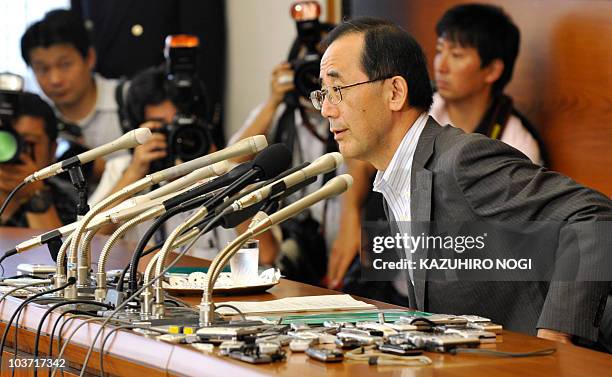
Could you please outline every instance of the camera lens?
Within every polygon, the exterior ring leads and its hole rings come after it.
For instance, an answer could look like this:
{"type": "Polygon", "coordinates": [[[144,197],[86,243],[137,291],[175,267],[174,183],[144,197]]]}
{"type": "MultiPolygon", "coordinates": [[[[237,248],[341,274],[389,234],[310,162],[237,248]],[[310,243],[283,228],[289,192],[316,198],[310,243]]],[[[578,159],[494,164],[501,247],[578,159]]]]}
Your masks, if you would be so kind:
{"type": "Polygon", "coordinates": [[[11,130],[4,129],[0,129],[0,163],[4,163],[14,161],[16,161],[18,157],[20,148],[19,141],[16,134],[11,130]]]}
{"type": "Polygon", "coordinates": [[[178,128],[172,136],[172,140],[170,140],[170,144],[176,157],[184,161],[188,161],[202,156],[206,154],[210,148],[210,141],[204,128],[200,125],[186,125],[178,128]]]}
{"type": "Polygon", "coordinates": [[[301,60],[294,62],[293,66],[295,74],[295,78],[294,80],[297,92],[301,97],[309,98],[311,92],[320,89],[319,79],[320,63],[319,55],[307,55],[303,60],[301,60]]]}

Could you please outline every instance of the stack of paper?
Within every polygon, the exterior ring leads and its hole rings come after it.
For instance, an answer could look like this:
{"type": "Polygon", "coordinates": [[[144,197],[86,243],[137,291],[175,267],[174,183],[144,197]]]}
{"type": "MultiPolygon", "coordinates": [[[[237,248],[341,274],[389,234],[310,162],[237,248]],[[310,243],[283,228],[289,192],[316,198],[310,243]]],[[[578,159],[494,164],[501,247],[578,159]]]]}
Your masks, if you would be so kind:
{"type": "MultiPolygon", "coordinates": [[[[234,306],[245,314],[274,313],[297,312],[313,312],[324,311],[347,310],[352,310],[375,309],[375,306],[355,299],[349,295],[322,295],[320,296],[315,296],[293,297],[261,302],[248,302],[236,301],[219,303],[234,306]]],[[[224,315],[229,314],[236,314],[235,310],[225,307],[217,309],[217,313],[224,315]]]]}

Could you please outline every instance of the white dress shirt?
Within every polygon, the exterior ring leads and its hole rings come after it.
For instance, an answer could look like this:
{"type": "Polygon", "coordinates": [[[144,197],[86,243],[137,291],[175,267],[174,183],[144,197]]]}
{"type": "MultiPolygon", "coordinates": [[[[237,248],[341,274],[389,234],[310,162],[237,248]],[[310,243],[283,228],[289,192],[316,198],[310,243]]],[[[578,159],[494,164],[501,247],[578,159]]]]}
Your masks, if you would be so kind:
{"type": "MultiPolygon", "coordinates": [[[[410,207],[411,169],[416,148],[421,134],[428,120],[428,113],[422,113],[413,124],[407,132],[394,154],[390,163],[385,171],[378,171],[373,186],[373,190],[382,194],[390,209],[394,219],[397,223],[400,232],[410,235],[410,228],[411,214],[410,207]]],[[[401,270],[393,283],[394,287],[405,296],[408,296],[405,271],[401,270]]],[[[406,257],[409,261],[411,258],[411,253],[407,252],[406,257]]],[[[412,278],[412,271],[410,270],[410,277],[412,278]]]]}

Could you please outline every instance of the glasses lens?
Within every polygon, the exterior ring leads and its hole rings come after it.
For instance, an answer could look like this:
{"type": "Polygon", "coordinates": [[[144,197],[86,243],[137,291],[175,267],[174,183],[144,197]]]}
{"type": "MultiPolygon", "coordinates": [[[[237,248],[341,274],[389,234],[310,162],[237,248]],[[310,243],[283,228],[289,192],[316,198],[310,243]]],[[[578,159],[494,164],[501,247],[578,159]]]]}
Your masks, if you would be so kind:
{"type": "Polygon", "coordinates": [[[328,100],[329,100],[331,104],[336,105],[340,103],[341,101],[341,92],[339,87],[331,87],[328,92],[328,100]]]}
{"type": "Polygon", "coordinates": [[[322,101],[323,95],[321,91],[317,90],[312,92],[311,91],[310,98],[313,105],[316,110],[321,110],[322,106],[322,101]]]}

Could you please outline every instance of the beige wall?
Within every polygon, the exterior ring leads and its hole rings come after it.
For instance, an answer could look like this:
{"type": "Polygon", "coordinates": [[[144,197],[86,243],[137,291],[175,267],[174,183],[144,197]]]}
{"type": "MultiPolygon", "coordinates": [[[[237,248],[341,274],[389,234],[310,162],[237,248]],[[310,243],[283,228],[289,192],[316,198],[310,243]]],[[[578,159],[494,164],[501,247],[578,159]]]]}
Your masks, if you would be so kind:
{"type": "MultiPolygon", "coordinates": [[[[227,8],[228,42],[228,68],[227,73],[225,131],[228,139],[240,127],[251,110],[267,98],[269,91],[269,75],[275,65],[286,59],[290,46],[296,35],[295,24],[289,13],[290,5],[296,0],[228,0],[226,4],[227,8]]],[[[325,7],[325,2],[320,1],[323,11],[325,7]]],[[[321,19],[325,19],[325,13],[323,13],[321,19]]]]}

